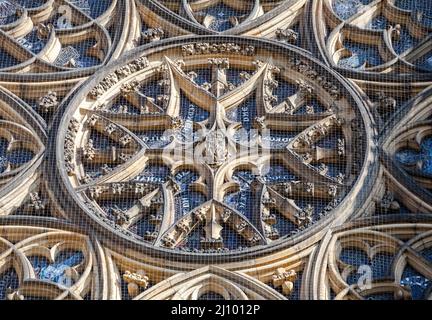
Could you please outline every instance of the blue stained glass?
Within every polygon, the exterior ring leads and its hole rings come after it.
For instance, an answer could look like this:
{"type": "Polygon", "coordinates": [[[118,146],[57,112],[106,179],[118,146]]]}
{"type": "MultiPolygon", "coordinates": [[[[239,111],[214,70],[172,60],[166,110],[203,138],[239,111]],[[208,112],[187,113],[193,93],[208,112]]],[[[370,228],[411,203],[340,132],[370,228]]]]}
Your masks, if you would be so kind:
{"type": "Polygon", "coordinates": [[[343,20],[346,20],[350,18],[360,11],[364,6],[364,5],[368,4],[373,1],[371,0],[335,0],[337,1],[333,1],[333,9],[338,16],[343,20]]]}
{"type": "Polygon", "coordinates": [[[157,165],[149,164],[139,176],[137,176],[135,180],[141,182],[152,183],[157,184],[161,184],[167,181],[167,179],[170,173],[170,169],[167,167],[163,165],[157,165]]]}
{"type": "Polygon", "coordinates": [[[421,300],[426,299],[425,292],[430,285],[431,285],[431,281],[416,271],[415,269],[408,265],[405,269],[402,275],[400,284],[403,286],[406,286],[410,288],[411,295],[413,300],[421,300]]]}
{"type": "Polygon", "coordinates": [[[395,0],[394,5],[395,3],[395,6],[400,8],[404,10],[414,10],[415,8],[415,2],[417,2],[417,0],[395,0]]]}
{"type": "Polygon", "coordinates": [[[193,71],[196,72],[197,76],[195,79],[195,83],[199,84],[197,85],[202,85],[205,83],[210,83],[212,82],[212,78],[211,71],[208,67],[207,69],[198,69],[193,71]]]}
{"type": "Polygon", "coordinates": [[[420,253],[424,258],[432,263],[432,247],[430,248],[428,248],[421,251],[420,253]]]}
{"type": "Polygon", "coordinates": [[[168,135],[166,135],[164,131],[159,131],[153,130],[151,131],[146,131],[138,133],[136,133],[144,142],[149,148],[153,149],[162,148],[166,146],[172,141],[172,137],[168,135]]]}
{"type": "Polygon", "coordinates": [[[313,201],[310,200],[312,199],[302,198],[296,198],[298,197],[294,198],[294,199],[297,206],[303,209],[310,205],[314,208],[314,214],[313,216],[315,219],[319,217],[319,213],[322,212],[328,203],[328,202],[321,199],[313,199],[313,201]]]}
{"type": "Polygon", "coordinates": [[[432,53],[429,53],[417,61],[417,65],[420,67],[429,71],[432,71],[432,53]]]}
{"type": "Polygon", "coordinates": [[[89,55],[89,49],[90,49],[96,45],[96,41],[95,39],[91,39],[74,44],[74,48],[79,52],[80,56],[77,60],[76,58],[77,66],[78,68],[82,68],[91,67],[97,65],[101,64],[100,63],[99,59],[89,55]]]}
{"type": "Polygon", "coordinates": [[[397,40],[393,40],[393,47],[395,51],[397,54],[401,54],[408,50],[409,49],[414,47],[419,41],[415,38],[410,35],[409,31],[404,28],[401,31],[400,38],[397,40]]]}
{"type": "Polygon", "coordinates": [[[84,260],[84,255],[80,252],[68,250],[60,253],[57,257],[56,262],[50,263],[45,257],[36,256],[28,257],[35,270],[37,277],[42,280],[47,280],[58,283],[63,285],[68,286],[72,285],[72,280],[66,274],[67,270],[80,264],[84,260]]]}
{"type": "Polygon", "coordinates": [[[33,152],[29,150],[22,149],[18,149],[9,152],[7,157],[9,162],[14,165],[22,165],[30,161],[31,161],[34,156],[33,152]]]}
{"type": "Polygon", "coordinates": [[[313,108],[314,113],[321,113],[326,111],[326,109],[318,100],[314,99],[310,100],[312,101],[306,102],[308,103],[302,106],[297,110],[296,110],[295,114],[307,114],[307,106],[312,106],[313,108]]]}
{"type": "Polygon", "coordinates": [[[253,217],[252,216],[252,204],[254,195],[251,191],[251,184],[255,178],[251,171],[243,170],[239,170],[234,173],[233,178],[240,186],[240,191],[232,193],[225,195],[224,199],[224,203],[237,210],[249,218],[253,217]]]}
{"type": "Polygon", "coordinates": [[[18,42],[24,47],[36,54],[37,54],[45,47],[46,43],[46,41],[41,40],[38,36],[37,34],[38,32],[36,28],[33,31],[28,34],[23,38],[19,39],[18,42]]]}
{"type": "Polygon", "coordinates": [[[340,59],[338,63],[340,67],[357,69],[358,68],[363,68],[366,62],[369,66],[376,66],[380,65],[384,63],[380,55],[377,47],[368,45],[351,42],[347,41],[349,42],[344,43],[345,48],[352,52],[352,56],[345,58],[340,59]]]}
{"type": "Polygon", "coordinates": [[[423,163],[421,170],[424,174],[428,175],[432,175],[432,137],[428,137],[423,140],[421,144],[421,148],[420,153],[412,149],[403,149],[397,152],[395,156],[397,161],[404,165],[410,166],[415,165],[418,161],[422,161],[423,163]]]}
{"type": "Polygon", "coordinates": [[[217,301],[226,300],[220,294],[213,292],[207,292],[199,297],[198,300],[213,301],[217,301]]]}
{"type": "Polygon", "coordinates": [[[418,160],[418,152],[412,149],[404,149],[402,150],[401,150],[396,153],[396,158],[401,164],[412,166],[410,165],[415,165],[418,160]]]}
{"type": "Polygon", "coordinates": [[[393,256],[392,254],[384,253],[379,253],[374,256],[374,257],[371,264],[374,279],[379,278],[383,278],[389,275],[391,270],[391,266],[393,261],[393,256]]]}
{"type": "Polygon", "coordinates": [[[140,114],[140,110],[131,104],[128,100],[123,97],[119,97],[108,110],[109,111],[115,113],[135,114],[140,114]]]}
{"type": "Polygon", "coordinates": [[[6,169],[8,164],[7,151],[7,150],[9,143],[5,138],[0,138],[0,173],[4,172],[6,169]]]}
{"type": "MultiPolygon", "coordinates": [[[[223,243],[223,248],[226,248],[230,250],[235,250],[244,247],[242,248],[249,247],[245,239],[237,233],[232,230],[228,225],[224,224],[222,226],[221,235],[223,243]]],[[[206,249],[202,245],[201,240],[205,235],[204,231],[201,227],[194,230],[189,234],[187,241],[184,245],[185,248],[190,248],[199,250],[202,249],[206,249]]]]}
{"type": "Polygon", "coordinates": [[[234,250],[243,247],[243,248],[248,247],[248,245],[245,239],[237,233],[235,232],[226,225],[224,225],[222,230],[221,235],[223,239],[224,247],[229,249],[230,250],[234,250]]]}
{"type": "Polygon", "coordinates": [[[187,214],[192,210],[200,205],[206,201],[206,199],[204,195],[198,192],[187,190],[183,191],[175,197],[175,205],[176,209],[175,211],[175,215],[176,221],[182,217],[187,214]]]}
{"type": "Polygon", "coordinates": [[[181,170],[175,174],[174,179],[180,186],[183,191],[188,189],[190,185],[194,182],[198,180],[199,176],[197,172],[190,170],[181,170]]]}
{"type": "Polygon", "coordinates": [[[78,7],[81,11],[90,16],[93,18],[97,18],[101,15],[108,9],[112,2],[112,0],[69,0],[69,2],[78,7]]]}
{"type": "Polygon", "coordinates": [[[384,293],[379,293],[371,294],[365,297],[366,300],[394,300],[394,293],[390,292],[382,292],[384,293]]]}
{"type": "Polygon", "coordinates": [[[345,171],[345,164],[343,163],[327,163],[326,165],[328,169],[327,175],[332,176],[330,177],[335,177],[340,173],[345,171]]]}
{"type": "Polygon", "coordinates": [[[270,130],[270,134],[268,135],[263,135],[262,140],[263,138],[263,143],[266,147],[270,147],[272,149],[285,149],[289,143],[291,139],[293,139],[296,135],[295,133],[284,131],[270,130]]]}
{"type": "Polygon", "coordinates": [[[0,24],[3,25],[11,23],[17,20],[18,19],[17,10],[21,6],[12,0],[2,0],[4,1],[0,1],[0,24]]]}
{"type": "Polygon", "coordinates": [[[190,233],[187,238],[187,241],[188,242],[184,243],[184,247],[187,248],[197,249],[197,250],[201,249],[201,239],[204,235],[202,228],[197,228],[190,232],[190,233]]]}
{"type": "Polygon", "coordinates": [[[386,29],[388,25],[388,21],[385,16],[381,15],[379,15],[375,17],[371,19],[371,20],[366,26],[366,28],[377,30],[381,30],[386,29]]]}
{"type": "Polygon", "coordinates": [[[294,181],[298,178],[292,173],[284,166],[280,164],[271,164],[268,168],[268,172],[265,172],[264,181],[269,184],[276,183],[281,183],[290,181],[294,181]]]}
{"type": "Polygon", "coordinates": [[[209,113],[208,111],[201,108],[194,104],[182,93],[181,96],[181,116],[185,121],[185,122],[189,121],[190,122],[200,122],[205,120],[209,117],[209,113]]]}
{"type": "Polygon", "coordinates": [[[97,179],[107,173],[105,172],[103,172],[102,167],[104,167],[111,171],[112,170],[117,166],[112,164],[104,165],[105,166],[99,165],[85,164],[84,166],[86,174],[92,179],[97,179]]]}
{"type": "Polygon", "coordinates": [[[97,149],[106,149],[117,145],[117,144],[106,136],[101,133],[92,130],[90,137],[90,138],[93,142],[93,146],[97,149]]]}
{"type": "MultiPolygon", "coordinates": [[[[369,265],[369,259],[367,255],[364,251],[354,248],[343,248],[339,256],[339,259],[343,262],[348,265],[356,266],[357,267],[363,265],[369,265]]],[[[353,284],[357,283],[358,280],[361,275],[354,271],[355,272],[351,272],[347,279],[348,284],[353,284]]]]}
{"type": "MultiPolygon", "coordinates": [[[[370,267],[372,272],[372,281],[384,278],[390,275],[391,267],[393,260],[393,255],[386,253],[377,253],[371,261],[367,254],[362,250],[355,248],[343,248],[338,258],[345,263],[352,266],[359,267],[363,265],[370,267]]],[[[347,282],[354,285],[363,274],[354,271],[347,277],[347,282]]]]}
{"type": "Polygon", "coordinates": [[[298,229],[297,225],[295,224],[290,220],[284,217],[279,211],[274,208],[271,208],[270,211],[271,214],[275,215],[276,219],[276,223],[272,226],[279,232],[280,237],[282,237],[286,235],[290,235],[291,233],[292,232],[298,229]]]}
{"type": "Polygon", "coordinates": [[[227,116],[230,121],[241,122],[243,129],[250,131],[257,114],[256,111],[256,100],[255,95],[253,95],[247,99],[241,104],[237,107],[228,111],[227,116]]]}
{"type": "Polygon", "coordinates": [[[428,16],[432,16],[432,3],[429,1],[415,1],[415,9],[420,12],[428,16]]]}
{"type": "Polygon", "coordinates": [[[142,218],[136,223],[129,228],[130,231],[142,237],[146,236],[146,232],[154,232],[155,230],[155,225],[151,223],[150,222],[147,217],[143,218],[142,218]]]}
{"type": "Polygon", "coordinates": [[[401,9],[411,11],[415,17],[419,22],[428,27],[432,27],[432,2],[428,1],[406,0],[396,0],[394,5],[401,9]]]}
{"type": "Polygon", "coordinates": [[[427,173],[428,174],[432,174],[432,136],[431,138],[427,138],[422,144],[422,152],[424,156],[423,169],[422,167],[423,172],[427,173]]]}
{"type": "Polygon", "coordinates": [[[27,8],[36,8],[41,6],[45,4],[47,2],[44,0],[15,0],[13,1],[19,3],[22,7],[27,8]]]}
{"type": "Polygon", "coordinates": [[[334,149],[337,147],[337,143],[338,139],[343,139],[343,136],[341,132],[339,131],[337,132],[335,132],[330,135],[325,136],[324,138],[317,141],[316,145],[322,148],[325,148],[334,149]]]}
{"type": "Polygon", "coordinates": [[[242,79],[240,77],[240,73],[245,70],[241,70],[237,69],[231,68],[233,69],[227,69],[226,71],[227,81],[230,83],[235,84],[233,85],[238,86],[242,83],[242,79]]]}
{"type": "MultiPolygon", "coordinates": [[[[123,211],[123,213],[125,213],[130,209],[137,203],[135,199],[122,199],[120,200],[108,200],[100,201],[99,204],[101,208],[106,214],[108,219],[112,221],[117,223],[122,217],[120,217],[117,213],[118,210],[123,211]]],[[[139,232],[138,227],[137,225],[134,230],[137,234],[139,232]]]]}
{"type": "Polygon", "coordinates": [[[165,92],[163,92],[163,88],[160,84],[159,86],[159,81],[151,81],[144,84],[141,84],[139,90],[142,93],[146,96],[151,98],[155,100],[154,102],[157,103],[157,97],[165,92]]]}

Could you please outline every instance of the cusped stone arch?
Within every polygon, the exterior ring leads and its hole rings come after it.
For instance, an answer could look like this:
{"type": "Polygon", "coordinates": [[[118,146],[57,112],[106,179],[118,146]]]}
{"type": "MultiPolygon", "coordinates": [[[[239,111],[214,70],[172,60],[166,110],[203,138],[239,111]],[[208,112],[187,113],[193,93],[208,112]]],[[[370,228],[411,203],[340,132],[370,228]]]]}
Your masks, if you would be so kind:
{"type": "Polygon", "coordinates": [[[281,294],[251,277],[237,272],[231,272],[215,266],[207,266],[188,273],[181,273],[161,282],[142,294],[136,297],[137,300],[146,300],[150,299],[163,300],[199,300],[204,294],[215,294],[226,300],[282,300],[286,298],[281,294]]]}
{"type": "Polygon", "coordinates": [[[310,266],[308,283],[312,285],[307,294],[312,299],[363,300],[368,299],[402,300],[415,299],[427,299],[430,294],[430,259],[427,255],[425,248],[429,248],[429,231],[428,217],[419,218],[394,215],[395,216],[369,218],[357,221],[335,229],[329,232],[321,244],[319,250],[317,264],[310,266]]]}
{"type": "Polygon", "coordinates": [[[38,179],[41,171],[41,165],[45,151],[46,133],[38,115],[32,110],[28,108],[24,102],[10,92],[2,88],[0,91],[0,123],[1,159],[2,165],[0,176],[0,193],[2,197],[0,208],[0,215],[6,215],[20,206],[31,189],[38,179]]]}
{"type": "MultiPolygon", "coordinates": [[[[73,231],[60,230],[48,227],[51,222],[45,222],[46,227],[32,227],[14,224],[13,220],[8,221],[2,219],[3,226],[1,232],[2,251],[0,269],[0,277],[2,285],[2,297],[10,300],[37,299],[73,299],[81,300],[86,297],[96,297],[102,294],[96,284],[100,283],[97,262],[97,254],[90,239],[86,236],[73,231]]],[[[38,220],[36,224],[44,223],[38,220]]]]}
{"type": "MultiPolygon", "coordinates": [[[[71,193],[77,212],[86,212],[91,221],[96,221],[97,230],[113,232],[115,247],[120,243],[140,249],[145,247],[157,254],[171,250],[185,258],[204,254],[215,259],[229,257],[231,252],[222,245],[218,235],[230,230],[221,226],[232,217],[233,236],[221,235],[227,239],[247,239],[246,244],[233,246],[255,256],[257,247],[264,253],[267,247],[282,247],[293,239],[304,239],[322,229],[328,223],[340,223],[348,219],[350,202],[342,198],[351,193],[363,195],[361,183],[373,165],[372,139],[360,140],[360,135],[370,137],[369,116],[356,95],[341,79],[304,52],[261,40],[214,36],[209,38],[192,37],[181,40],[164,40],[161,45],[151,45],[131,53],[91,79],[71,102],[59,126],[68,129],[55,137],[58,159],[63,166],[59,171],[57,180],[66,197],[71,193]],[[247,157],[243,160],[230,159],[232,153],[241,146],[238,134],[239,129],[258,132],[261,152],[266,149],[274,160],[269,166],[283,164],[287,173],[269,183],[275,186],[269,192],[262,188],[265,178],[248,174],[235,181],[225,181],[225,174],[219,175],[230,191],[240,190],[235,184],[258,187],[262,189],[257,204],[257,213],[227,204],[226,194],[214,186],[208,191],[209,183],[217,184],[218,170],[226,167],[231,176],[245,168],[261,167],[257,163],[268,158],[247,157]],[[194,166],[202,166],[197,175],[177,177],[172,165],[182,167],[184,154],[175,152],[191,145],[198,145],[209,157],[194,162],[194,166]],[[281,221],[286,220],[287,227],[280,233],[274,230],[275,215],[270,210],[286,211],[287,198],[293,197],[292,204],[309,192],[312,198],[324,199],[322,213],[309,208],[306,203],[291,205],[292,212],[279,215],[281,221]],[[262,134],[268,127],[283,135],[290,131],[295,132],[292,141],[282,139],[279,146],[265,141],[262,134]],[[172,139],[160,134],[157,142],[139,139],[161,127],[171,133],[172,139]],[[176,194],[180,205],[187,203],[188,210],[181,209],[176,219],[165,219],[168,209],[176,211],[176,194]],[[164,158],[170,160],[168,169],[148,167],[149,160],[162,164],[164,158]],[[202,215],[195,213],[207,200],[211,209],[202,215]],[[328,148],[318,143],[327,138],[336,139],[328,148]],[[152,179],[137,181],[141,170],[152,179]],[[104,136],[106,148],[96,140],[104,136]],[[157,226],[152,230],[139,227],[147,225],[157,226]],[[340,167],[333,166],[340,158],[343,163],[340,167]],[[340,191],[342,206],[336,201],[340,191]],[[210,234],[214,239],[206,239],[204,233],[210,234]],[[89,168],[94,168],[96,175],[90,174],[89,168]],[[303,178],[295,179],[291,171],[303,178]],[[129,198],[132,203],[119,202],[129,198]],[[183,188],[195,185],[195,190],[183,188]],[[239,108],[248,111],[241,115],[239,108]],[[195,233],[190,232],[200,224],[195,233]],[[267,212],[263,217],[258,211],[267,212]]],[[[278,166],[269,173],[277,176],[278,166]]],[[[310,239],[320,239],[318,234],[310,239]]]]}

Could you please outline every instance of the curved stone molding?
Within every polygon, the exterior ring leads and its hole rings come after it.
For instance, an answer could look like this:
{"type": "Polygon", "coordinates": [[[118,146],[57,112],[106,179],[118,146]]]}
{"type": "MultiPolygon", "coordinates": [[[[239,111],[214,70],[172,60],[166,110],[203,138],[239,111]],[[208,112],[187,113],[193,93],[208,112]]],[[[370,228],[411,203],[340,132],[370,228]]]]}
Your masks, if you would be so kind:
{"type": "Polygon", "coordinates": [[[64,129],[57,137],[57,157],[61,167],[59,174],[61,189],[71,192],[76,203],[98,225],[121,238],[144,247],[151,245],[160,253],[171,247],[181,255],[202,254],[230,257],[232,251],[256,252],[248,248],[256,246],[263,249],[319,240],[320,230],[331,222],[340,223],[347,219],[354,208],[349,198],[366,194],[360,183],[368,176],[373,177],[372,139],[363,139],[370,134],[368,114],[355,95],[341,79],[301,51],[280,48],[273,44],[235,38],[212,37],[203,42],[198,37],[177,41],[165,41],[165,45],[153,46],[145,51],[137,51],[90,80],[86,86],[71,102],[60,125],[64,129]],[[257,155],[242,151],[251,131],[257,135],[257,155]],[[154,131],[159,135],[157,140],[146,140],[154,131]],[[285,51],[285,55],[271,53],[285,51]]]}
{"type": "Polygon", "coordinates": [[[431,299],[432,127],[432,1],[365,0],[103,0],[0,0],[0,233],[0,300],[47,299],[125,300],[170,299],[330,299],[345,300],[388,299],[431,299]]]}
{"type": "Polygon", "coordinates": [[[430,281],[432,272],[430,258],[430,216],[422,220],[395,216],[378,223],[377,219],[366,220],[353,223],[329,232],[323,241],[317,254],[314,264],[309,264],[308,271],[310,276],[304,288],[309,288],[304,294],[310,299],[362,300],[373,299],[393,300],[430,299],[430,281]]]}
{"type": "Polygon", "coordinates": [[[0,142],[1,146],[0,157],[1,164],[0,175],[0,215],[7,215],[20,206],[40,176],[40,167],[45,149],[46,134],[35,112],[29,109],[24,102],[3,88],[0,88],[0,142]]]}
{"type": "Polygon", "coordinates": [[[2,300],[63,299],[81,300],[88,297],[96,298],[101,294],[97,285],[99,281],[97,257],[93,244],[87,236],[70,231],[64,231],[49,227],[46,220],[45,227],[34,227],[18,225],[3,225],[0,231],[0,246],[1,250],[0,259],[0,296],[2,300]]]}
{"type": "Polygon", "coordinates": [[[214,299],[231,300],[281,300],[285,298],[282,295],[268,287],[251,277],[241,274],[227,271],[218,267],[212,266],[208,266],[188,273],[178,274],[159,283],[134,299],[139,300],[199,300],[208,299],[208,295],[214,299]]]}

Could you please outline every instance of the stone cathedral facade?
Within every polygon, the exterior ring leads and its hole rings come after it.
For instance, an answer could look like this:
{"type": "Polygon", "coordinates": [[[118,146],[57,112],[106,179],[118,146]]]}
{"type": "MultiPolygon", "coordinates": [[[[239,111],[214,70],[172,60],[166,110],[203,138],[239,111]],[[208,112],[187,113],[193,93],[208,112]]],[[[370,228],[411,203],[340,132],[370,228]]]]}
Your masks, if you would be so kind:
{"type": "Polygon", "coordinates": [[[0,0],[0,300],[49,299],[107,300],[130,299],[244,300],[251,299],[303,300],[432,299],[432,1],[421,0],[0,0]]]}

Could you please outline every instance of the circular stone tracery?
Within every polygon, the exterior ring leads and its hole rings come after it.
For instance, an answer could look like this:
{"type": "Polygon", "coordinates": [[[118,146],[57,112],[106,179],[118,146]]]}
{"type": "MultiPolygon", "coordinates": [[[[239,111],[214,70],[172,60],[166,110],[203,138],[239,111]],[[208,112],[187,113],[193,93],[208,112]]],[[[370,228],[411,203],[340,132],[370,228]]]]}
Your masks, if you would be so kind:
{"type": "Polygon", "coordinates": [[[344,221],[355,208],[351,200],[367,196],[365,161],[371,154],[370,133],[367,116],[362,106],[357,105],[349,89],[339,77],[300,51],[260,40],[214,36],[161,42],[157,47],[150,46],[125,58],[98,73],[72,100],[59,126],[65,128],[57,138],[57,152],[62,180],[73,199],[102,230],[116,232],[121,239],[147,247],[177,249],[190,252],[219,253],[292,244],[318,232],[334,218],[344,221]]]}

